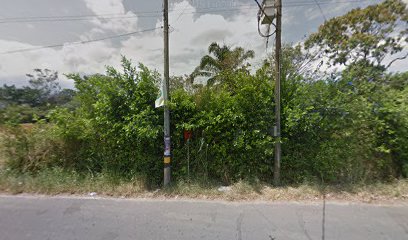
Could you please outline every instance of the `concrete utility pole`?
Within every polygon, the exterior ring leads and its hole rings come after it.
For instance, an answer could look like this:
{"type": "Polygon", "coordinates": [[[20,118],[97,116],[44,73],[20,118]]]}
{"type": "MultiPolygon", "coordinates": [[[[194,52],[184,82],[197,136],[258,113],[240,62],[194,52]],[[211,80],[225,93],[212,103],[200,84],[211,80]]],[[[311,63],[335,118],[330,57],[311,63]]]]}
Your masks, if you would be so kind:
{"type": "Polygon", "coordinates": [[[164,0],[163,7],[163,13],[164,27],[163,25],[164,33],[164,85],[163,89],[164,107],[164,187],[168,186],[171,180],[171,148],[170,125],[170,116],[168,104],[169,96],[169,34],[168,11],[168,0],[164,0]]]}
{"type": "Polygon", "coordinates": [[[276,74],[275,79],[275,119],[276,123],[275,130],[275,135],[276,139],[275,146],[275,150],[274,173],[274,185],[276,186],[280,185],[280,176],[281,154],[281,121],[280,117],[281,105],[281,73],[281,28],[282,24],[281,20],[282,16],[282,4],[281,0],[275,0],[276,18],[276,32],[275,55],[275,70],[276,74]]]}

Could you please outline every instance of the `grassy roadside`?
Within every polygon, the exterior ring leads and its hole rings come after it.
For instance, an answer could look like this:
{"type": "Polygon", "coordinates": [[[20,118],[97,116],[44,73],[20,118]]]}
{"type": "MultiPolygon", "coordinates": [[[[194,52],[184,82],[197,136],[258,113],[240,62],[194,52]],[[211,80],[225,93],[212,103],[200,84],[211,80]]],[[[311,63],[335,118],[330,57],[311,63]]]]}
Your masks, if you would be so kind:
{"type": "MultiPolygon", "coordinates": [[[[295,186],[287,186],[276,188],[266,184],[256,183],[239,182],[231,186],[220,189],[220,186],[215,184],[207,184],[179,182],[167,189],[148,189],[142,179],[135,179],[127,182],[115,180],[107,176],[87,177],[81,176],[75,173],[69,173],[56,169],[40,172],[37,176],[25,175],[21,175],[17,176],[0,171],[0,193],[15,194],[28,193],[54,195],[63,194],[88,195],[95,192],[98,196],[128,197],[137,198],[179,198],[236,201],[315,201],[323,198],[322,190],[321,186],[314,184],[306,184],[295,186]]],[[[353,185],[348,185],[326,186],[325,191],[327,200],[332,200],[358,202],[372,203],[408,201],[408,180],[397,180],[390,183],[378,183],[366,185],[359,184],[353,185]]]]}
{"type": "Polygon", "coordinates": [[[4,167],[6,160],[6,158],[4,146],[3,140],[4,141],[3,137],[5,136],[5,132],[4,128],[0,123],[0,171],[3,165],[4,167]]]}

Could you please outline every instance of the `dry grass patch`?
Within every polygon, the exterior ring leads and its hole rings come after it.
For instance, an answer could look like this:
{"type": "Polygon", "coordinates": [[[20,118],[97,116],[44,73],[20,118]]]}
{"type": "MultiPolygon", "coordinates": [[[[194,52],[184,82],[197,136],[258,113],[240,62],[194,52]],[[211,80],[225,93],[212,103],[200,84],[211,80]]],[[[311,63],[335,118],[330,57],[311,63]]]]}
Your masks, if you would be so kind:
{"type": "Polygon", "coordinates": [[[373,203],[399,201],[408,201],[408,180],[395,180],[394,182],[388,183],[384,183],[349,185],[341,185],[323,186],[315,184],[304,184],[297,186],[286,186],[277,188],[270,185],[263,185],[259,183],[251,184],[241,181],[228,187],[221,191],[219,186],[206,187],[204,188],[198,185],[181,185],[168,189],[162,194],[167,197],[181,197],[188,198],[211,199],[234,201],[312,201],[321,200],[325,197],[327,200],[346,201],[373,203]]]}
{"type": "Polygon", "coordinates": [[[191,199],[238,201],[322,201],[324,194],[327,200],[363,202],[368,203],[374,203],[398,201],[408,201],[408,180],[399,180],[389,183],[378,183],[365,185],[361,184],[355,185],[332,185],[323,187],[316,184],[305,184],[297,186],[286,186],[277,188],[270,185],[259,183],[250,183],[243,181],[238,182],[230,186],[223,187],[215,183],[191,182],[180,181],[165,189],[149,188],[147,182],[142,178],[135,178],[129,181],[118,180],[103,174],[95,177],[91,176],[83,176],[73,172],[68,172],[58,169],[43,171],[34,176],[25,174],[19,175],[7,174],[0,169],[0,192],[13,194],[24,193],[47,194],[51,195],[64,194],[86,195],[95,194],[99,196],[111,196],[116,197],[139,198],[180,199],[178,198],[191,199]]]}

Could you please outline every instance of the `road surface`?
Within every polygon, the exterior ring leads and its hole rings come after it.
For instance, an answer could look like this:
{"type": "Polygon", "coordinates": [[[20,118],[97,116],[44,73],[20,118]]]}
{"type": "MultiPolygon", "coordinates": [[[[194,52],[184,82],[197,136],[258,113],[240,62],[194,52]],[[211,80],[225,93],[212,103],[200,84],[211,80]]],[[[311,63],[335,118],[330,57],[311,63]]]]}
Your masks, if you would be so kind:
{"type": "Polygon", "coordinates": [[[220,239],[243,240],[276,240],[303,239],[307,240],[328,239],[350,240],[361,239],[374,240],[379,239],[408,240],[408,205],[390,206],[381,206],[358,204],[335,203],[327,202],[324,209],[322,202],[308,203],[239,203],[169,200],[137,200],[59,197],[17,196],[0,196],[0,240],[41,240],[52,239],[71,240],[75,239],[82,240],[144,239],[149,240],[169,239],[180,240],[205,239],[211,240],[220,239]]]}

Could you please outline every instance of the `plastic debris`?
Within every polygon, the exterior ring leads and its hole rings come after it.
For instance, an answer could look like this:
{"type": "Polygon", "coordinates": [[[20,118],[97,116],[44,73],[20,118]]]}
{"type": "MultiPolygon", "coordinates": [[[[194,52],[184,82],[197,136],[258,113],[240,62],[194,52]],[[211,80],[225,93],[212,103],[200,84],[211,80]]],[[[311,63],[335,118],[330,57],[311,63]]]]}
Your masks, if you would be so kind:
{"type": "Polygon", "coordinates": [[[96,192],[92,192],[88,194],[90,195],[89,196],[93,197],[97,195],[97,193],[96,192]]]}
{"type": "Polygon", "coordinates": [[[218,191],[223,192],[227,192],[231,190],[231,187],[227,186],[222,186],[218,188],[218,191]]]}

